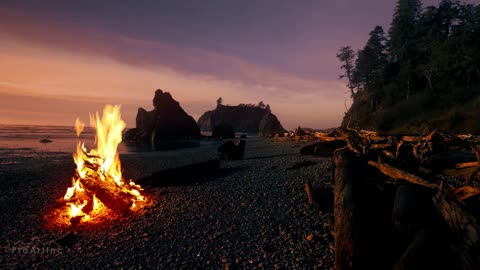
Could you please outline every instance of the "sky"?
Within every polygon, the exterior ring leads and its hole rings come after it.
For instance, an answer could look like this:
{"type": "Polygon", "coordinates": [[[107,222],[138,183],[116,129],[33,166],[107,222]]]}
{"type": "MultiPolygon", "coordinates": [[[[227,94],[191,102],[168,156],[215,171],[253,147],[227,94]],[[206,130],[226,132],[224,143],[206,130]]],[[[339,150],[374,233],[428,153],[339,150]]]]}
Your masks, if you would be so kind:
{"type": "MultiPolygon", "coordinates": [[[[341,46],[349,45],[356,49],[363,47],[371,30],[377,25],[383,25],[386,31],[391,20],[396,0],[316,0],[290,1],[286,0],[238,1],[211,0],[199,1],[138,1],[92,0],[76,1],[54,0],[0,0],[0,124],[73,125],[75,118],[80,117],[87,122],[89,113],[102,110],[104,104],[122,104],[122,116],[128,127],[134,127],[137,108],[153,109],[152,100],[156,88],[170,92],[188,114],[197,119],[206,111],[214,108],[218,97],[223,97],[224,104],[255,103],[263,101],[270,106],[287,130],[297,126],[317,128],[338,127],[350,101],[345,81],[339,80],[340,65],[335,55],[341,46]]],[[[439,0],[428,0],[423,5],[438,4],[439,0]]],[[[480,0],[470,0],[477,4],[480,0]]]]}

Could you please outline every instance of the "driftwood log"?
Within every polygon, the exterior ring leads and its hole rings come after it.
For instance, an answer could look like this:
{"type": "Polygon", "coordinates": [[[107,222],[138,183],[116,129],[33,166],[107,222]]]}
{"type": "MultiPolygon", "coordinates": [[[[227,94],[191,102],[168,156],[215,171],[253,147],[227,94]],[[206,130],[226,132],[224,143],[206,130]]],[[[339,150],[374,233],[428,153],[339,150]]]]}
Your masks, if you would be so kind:
{"type": "Polygon", "coordinates": [[[456,136],[437,130],[425,136],[391,136],[383,138],[377,134],[345,129],[340,135],[347,143],[346,147],[335,151],[333,157],[335,164],[334,212],[335,218],[335,265],[337,269],[480,269],[480,224],[477,216],[480,211],[480,187],[478,189],[480,153],[479,147],[473,145],[472,136],[456,136]]]}
{"type": "Polygon", "coordinates": [[[461,269],[480,269],[480,230],[478,220],[476,217],[469,213],[456,202],[448,198],[444,192],[441,192],[432,198],[436,207],[443,217],[453,234],[453,240],[454,246],[452,249],[460,259],[461,265],[461,269]]]}
{"type": "Polygon", "coordinates": [[[357,175],[355,169],[355,161],[354,154],[349,150],[345,148],[337,150],[334,154],[334,160],[336,165],[335,170],[334,203],[334,209],[335,223],[334,227],[335,235],[335,265],[337,270],[355,269],[355,251],[356,247],[354,237],[354,211],[355,207],[353,199],[353,185],[354,179],[357,175]]]}
{"type": "Polygon", "coordinates": [[[422,186],[433,189],[438,189],[438,186],[427,181],[415,175],[401,170],[387,164],[373,161],[368,161],[368,164],[372,166],[377,168],[379,170],[384,174],[396,180],[404,180],[410,182],[410,183],[422,186]]]}

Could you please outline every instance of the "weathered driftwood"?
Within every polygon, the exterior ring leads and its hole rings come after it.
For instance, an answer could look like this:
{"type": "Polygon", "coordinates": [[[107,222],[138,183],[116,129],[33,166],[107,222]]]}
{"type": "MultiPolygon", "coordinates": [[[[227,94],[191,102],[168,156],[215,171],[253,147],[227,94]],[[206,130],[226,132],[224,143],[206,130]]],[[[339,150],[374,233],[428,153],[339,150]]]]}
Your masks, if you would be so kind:
{"type": "Polygon", "coordinates": [[[427,181],[413,174],[404,171],[387,164],[373,161],[369,160],[368,163],[370,165],[377,168],[380,171],[387,176],[396,180],[404,180],[416,185],[418,185],[432,189],[438,189],[438,186],[427,181]]]}
{"type": "Polygon", "coordinates": [[[443,192],[439,192],[433,199],[434,204],[439,212],[442,216],[453,234],[453,250],[461,261],[461,269],[480,269],[480,227],[477,218],[464,209],[455,201],[447,198],[446,194],[443,192]]]}
{"type": "MultiPolygon", "coordinates": [[[[416,136],[393,136],[383,139],[377,135],[372,135],[345,128],[341,133],[348,146],[334,153],[335,167],[335,261],[337,269],[370,269],[419,269],[450,267],[448,269],[480,269],[480,224],[473,212],[477,213],[479,205],[480,188],[469,186],[471,178],[478,177],[480,165],[480,148],[472,147],[471,136],[465,137],[453,135],[437,130],[424,137],[416,136]],[[443,178],[436,173],[440,172],[453,176],[464,176],[468,181],[455,183],[456,188],[447,193],[443,191],[443,178]],[[382,262],[370,263],[375,253],[382,262]],[[369,165],[379,170],[364,168],[369,165]],[[363,223],[365,219],[369,221],[368,227],[363,223]],[[384,176],[398,181],[388,181],[384,176]],[[382,251],[377,248],[390,249],[389,251],[382,251]],[[459,188],[458,184],[467,184],[459,188]],[[383,243],[379,238],[387,239],[383,243]],[[368,235],[368,240],[362,237],[368,235]]],[[[454,179],[449,178],[447,184],[454,179]]]]}
{"type": "Polygon", "coordinates": [[[424,228],[419,231],[416,235],[414,239],[407,248],[393,268],[395,270],[421,269],[417,263],[423,259],[421,256],[423,254],[421,253],[430,252],[423,249],[428,248],[428,230],[424,228]]]}
{"type": "Polygon", "coordinates": [[[307,197],[309,204],[313,204],[314,200],[313,199],[313,194],[311,186],[309,183],[305,183],[305,185],[304,186],[307,197]]]}
{"type": "Polygon", "coordinates": [[[420,204],[417,195],[416,197],[415,187],[411,185],[407,184],[401,184],[396,188],[395,197],[392,209],[392,219],[394,227],[399,231],[403,233],[411,230],[414,223],[419,221],[415,219],[414,211],[415,212],[417,206],[420,204]]]}
{"type": "Polygon", "coordinates": [[[342,130],[342,137],[346,140],[348,148],[352,151],[358,154],[363,154],[367,151],[366,150],[371,143],[371,141],[367,138],[363,136],[357,131],[353,129],[347,129],[349,128],[342,130]]]}
{"type": "Polygon", "coordinates": [[[334,158],[336,166],[335,171],[334,202],[334,209],[335,223],[334,227],[335,235],[335,265],[337,270],[354,269],[355,259],[355,247],[354,237],[355,233],[353,230],[355,229],[353,216],[354,214],[353,187],[354,178],[358,176],[354,169],[355,165],[355,158],[353,152],[346,148],[338,149],[334,154],[334,158]]]}
{"type": "Polygon", "coordinates": [[[426,156],[421,160],[421,164],[426,167],[434,171],[441,171],[448,168],[454,168],[456,163],[471,162],[476,160],[475,154],[469,151],[459,150],[449,150],[438,153],[426,156]]]}
{"type": "Polygon", "coordinates": [[[473,161],[475,162],[469,162],[459,163],[455,164],[455,168],[458,169],[474,167],[478,167],[479,166],[479,162],[477,161],[473,161]]]}
{"type": "Polygon", "coordinates": [[[118,213],[126,213],[130,208],[133,203],[132,196],[124,192],[118,187],[113,183],[109,181],[104,181],[92,178],[88,176],[80,179],[80,182],[85,190],[86,190],[90,193],[95,195],[105,206],[114,211],[118,213]]]}
{"type": "Polygon", "coordinates": [[[319,142],[308,145],[301,148],[300,153],[303,155],[317,155],[323,157],[332,157],[335,150],[346,146],[346,141],[342,139],[333,139],[335,140],[325,141],[319,142]]]}

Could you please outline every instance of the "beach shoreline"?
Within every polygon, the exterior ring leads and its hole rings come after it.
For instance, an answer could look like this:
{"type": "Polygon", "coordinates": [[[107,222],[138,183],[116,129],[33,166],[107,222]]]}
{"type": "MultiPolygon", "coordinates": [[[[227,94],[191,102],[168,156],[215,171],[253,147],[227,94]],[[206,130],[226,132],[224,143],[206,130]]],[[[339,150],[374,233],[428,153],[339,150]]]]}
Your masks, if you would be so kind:
{"type": "MultiPolygon", "coordinates": [[[[27,159],[4,167],[0,170],[2,194],[0,198],[1,219],[5,221],[1,225],[0,244],[3,248],[0,263],[4,269],[17,268],[140,268],[226,268],[285,268],[328,269],[333,267],[333,211],[320,211],[309,204],[304,189],[304,184],[309,181],[315,187],[322,186],[332,190],[333,166],[331,158],[308,157],[300,156],[296,141],[279,143],[267,138],[247,138],[245,158],[239,161],[221,161],[219,169],[221,173],[215,175],[199,176],[187,185],[162,187],[144,186],[146,196],[154,200],[154,204],[140,213],[115,219],[96,226],[83,225],[76,228],[56,228],[49,225],[48,215],[56,208],[70,182],[75,166],[70,154],[59,155],[54,160],[49,156],[27,159]],[[60,246],[61,254],[20,254],[11,250],[18,241],[29,245],[34,238],[45,244],[60,239],[69,233],[72,239],[60,246]],[[307,160],[313,165],[292,169],[288,168],[307,160]]],[[[146,177],[157,171],[209,160],[216,157],[216,148],[213,144],[210,148],[192,148],[159,153],[155,152],[129,153],[120,155],[125,177],[135,179],[146,177]]]]}

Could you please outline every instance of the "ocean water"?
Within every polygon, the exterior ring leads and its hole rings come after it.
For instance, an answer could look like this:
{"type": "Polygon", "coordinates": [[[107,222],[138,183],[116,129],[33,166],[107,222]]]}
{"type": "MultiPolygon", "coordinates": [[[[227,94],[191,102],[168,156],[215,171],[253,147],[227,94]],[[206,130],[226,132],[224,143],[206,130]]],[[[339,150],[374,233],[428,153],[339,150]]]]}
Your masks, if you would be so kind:
{"type": "MultiPolygon", "coordinates": [[[[38,126],[16,125],[0,125],[0,165],[3,165],[21,162],[21,160],[48,156],[52,157],[70,155],[75,151],[78,140],[84,141],[87,149],[88,150],[95,146],[95,129],[86,127],[78,139],[73,126],[38,126]],[[42,140],[48,140],[52,142],[42,142],[42,140]]],[[[159,151],[174,151],[177,149],[189,147],[211,147],[219,143],[214,141],[173,141],[158,145],[132,146],[122,143],[118,145],[118,153],[144,152],[159,151]]]]}

